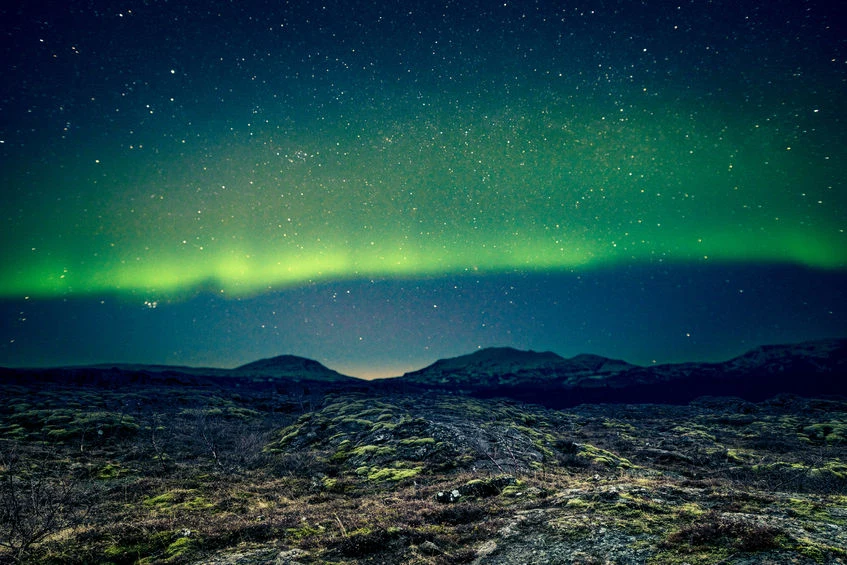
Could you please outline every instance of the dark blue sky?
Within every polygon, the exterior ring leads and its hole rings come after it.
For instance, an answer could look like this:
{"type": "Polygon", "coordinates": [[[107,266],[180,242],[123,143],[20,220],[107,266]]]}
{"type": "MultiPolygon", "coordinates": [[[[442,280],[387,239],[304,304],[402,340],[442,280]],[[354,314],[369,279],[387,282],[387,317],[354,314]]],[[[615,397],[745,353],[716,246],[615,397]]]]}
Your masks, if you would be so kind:
{"type": "Polygon", "coordinates": [[[761,344],[847,335],[845,320],[847,260],[847,192],[842,165],[846,160],[847,40],[840,13],[828,2],[259,2],[70,1],[22,2],[0,8],[3,79],[0,90],[0,365],[136,362],[229,366],[283,353],[309,356],[345,373],[370,376],[396,374],[488,345],[604,355],[639,363],[724,359],[761,344]]]}
{"type": "Polygon", "coordinates": [[[794,267],[734,265],[713,268],[635,266],[576,273],[520,274],[323,283],[232,300],[207,292],[174,302],[147,303],[116,297],[80,297],[46,300],[5,300],[0,303],[3,342],[0,355],[6,365],[44,365],[124,361],[233,367],[256,359],[288,352],[317,359],[344,373],[365,376],[394,376],[426,365],[439,358],[459,355],[487,346],[507,345],[525,349],[552,350],[566,356],[589,352],[641,363],[727,359],[759,344],[782,343],[845,335],[843,322],[847,309],[847,275],[837,272],[819,272],[794,267]]]}

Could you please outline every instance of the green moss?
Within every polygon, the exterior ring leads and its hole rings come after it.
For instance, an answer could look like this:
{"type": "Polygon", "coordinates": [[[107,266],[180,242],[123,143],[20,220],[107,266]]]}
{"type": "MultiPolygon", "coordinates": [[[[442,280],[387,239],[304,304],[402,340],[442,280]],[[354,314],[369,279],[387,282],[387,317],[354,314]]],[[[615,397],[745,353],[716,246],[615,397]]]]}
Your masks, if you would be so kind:
{"type": "Polygon", "coordinates": [[[53,428],[55,429],[50,429],[47,433],[48,438],[55,441],[64,441],[73,438],[81,436],[81,430],[78,428],[53,428]]]}
{"type": "Polygon", "coordinates": [[[368,472],[367,480],[377,482],[390,481],[394,482],[414,478],[421,472],[422,468],[418,467],[412,468],[379,468],[373,467],[368,472]]]}
{"type": "Polygon", "coordinates": [[[278,440],[269,443],[262,449],[266,452],[275,453],[285,451],[285,449],[293,440],[299,436],[300,432],[305,424],[303,423],[297,423],[282,429],[279,433],[281,435],[278,440]]]}
{"type": "Polygon", "coordinates": [[[506,497],[514,497],[523,495],[524,489],[519,485],[511,485],[504,487],[500,494],[506,497]]]}
{"type": "Polygon", "coordinates": [[[529,437],[536,448],[546,457],[553,457],[554,453],[548,446],[556,441],[555,439],[551,434],[538,431],[537,429],[532,428],[525,426],[517,425],[512,427],[518,431],[529,437]]]}
{"type": "Polygon", "coordinates": [[[343,449],[339,449],[328,459],[332,463],[340,464],[346,461],[350,457],[350,452],[343,449]]]}
{"type": "Polygon", "coordinates": [[[386,412],[383,408],[377,408],[373,408],[364,410],[356,414],[356,418],[366,419],[370,416],[376,416],[380,417],[384,416],[391,417],[391,414],[386,412]]]}
{"type": "Polygon", "coordinates": [[[694,439],[706,440],[712,442],[717,442],[716,437],[710,433],[708,429],[699,425],[693,425],[688,427],[684,426],[675,426],[671,431],[680,435],[694,439]]]}
{"type": "Polygon", "coordinates": [[[69,423],[75,419],[76,411],[72,411],[67,409],[56,409],[47,413],[44,419],[45,424],[51,425],[69,423]]]}
{"type": "Polygon", "coordinates": [[[186,408],[181,410],[179,414],[184,416],[201,417],[207,417],[224,416],[224,410],[220,408],[216,407],[210,408],[186,408]]]}
{"type": "Polygon", "coordinates": [[[680,517],[689,518],[697,517],[703,515],[706,511],[701,508],[697,503],[686,503],[679,506],[674,509],[675,513],[680,517]]]}
{"type": "Polygon", "coordinates": [[[154,507],[162,507],[171,505],[174,501],[176,497],[173,492],[167,492],[162,494],[144,499],[142,502],[145,506],[154,507]]]}
{"type": "Polygon", "coordinates": [[[97,474],[97,478],[101,480],[108,480],[115,479],[128,474],[129,470],[121,466],[119,463],[108,462],[100,468],[97,474]]]}
{"type": "Polygon", "coordinates": [[[243,420],[249,420],[261,416],[260,412],[254,410],[241,407],[231,407],[227,409],[227,416],[243,420]]]}
{"type": "Polygon", "coordinates": [[[324,477],[322,481],[323,488],[326,490],[331,491],[336,489],[338,485],[338,480],[334,478],[324,477]]]}
{"type": "Polygon", "coordinates": [[[391,431],[397,428],[399,424],[388,421],[378,421],[371,426],[371,432],[377,432],[383,430],[391,431]]]}
{"type": "Polygon", "coordinates": [[[796,551],[802,555],[819,563],[841,562],[847,555],[847,549],[817,542],[808,538],[801,538],[796,540],[796,551]]]}
{"type": "Polygon", "coordinates": [[[746,464],[751,462],[756,459],[756,455],[750,452],[742,450],[735,449],[727,449],[725,454],[728,461],[739,464],[746,464]]]}
{"type": "Polygon", "coordinates": [[[156,511],[165,512],[171,512],[177,510],[187,510],[191,511],[204,510],[213,505],[205,498],[196,494],[196,490],[191,489],[187,490],[178,490],[170,491],[142,500],[142,504],[156,511]]]}
{"type": "Polygon", "coordinates": [[[31,409],[33,406],[25,402],[16,402],[8,405],[12,412],[16,413],[20,413],[25,412],[31,409]]]}
{"type": "Polygon", "coordinates": [[[760,464],[754,465],[750,468],[755,472],[761,473],[772,472],[787,472],[796,474],[809,471],[809,467],[803,464],[794,462],[773,462],[775,463],[760,464]]]}
{"type": "Polygon", "coordinates": [[[633,425],[615,420],[604,420],[602,424],[604,428],[615,431],[620,432],[625,432],[629,434],[636,433],[636,429],[633,425]]]}
{"type": "Polygon", "coordinates": [[[826,559],[826,555],[822,549],[809,540],[802,540],[797,550],[800,554],[813,560],[817,563],[824,563],[826,559]],[[803,543],[803,541],[809,542],[811,543],[803,543]]]}
{"type": "Polygon", "coordinates": [[[842,463],[839,459],[832,461],[827,461],[825,465],[821,467],[811,469],[809,472],[809,476],[813,478],[831,478],[841,480],[847,480],[847,464],[842,463]]]}
{"type": "Polygon", "coordinates": [[[395,449],[389,446],[364,445],[355,448],[350,452],[352,456],[357,456],[374,455],[372,456],[390,455],[394,453],[395,449]]]}
{"type": "Polygon", "coordinates": [[[364,419],[355,417],[343,417],[338,422],[339,425],[344,425],[369,429],[372,427],[373,423],[369,420],[364,419]]]}
{"type": "Polygon", "coordinates": [[[17,424],[10,424],[12,425],[4,426],[0,427],[0,435],[8,439],[13,439],[18,440],[26,438],[27,434],[26,429],[21,426],[17,424]]]}
{"type": "Polygon", "coordinates": [[[589,508],[593,506],[593,504],[582,499],[578,497],[575,497],[568,500],[565,506],[572,509],[584,509],[589,508]]]}
{"type": "Polygon", "coordinates": [[[834,523],[842,525],[847,525],[847,520],[833,517],[828,511],[826,506],[816,501],[812,500],[796,498],[788,498],[787,500],[789,513],[795,516],[804,518],[810,521],[828,523],[834,523]]]}
{"type": "Polygon", "coordinates": [[[307,525],[300,528],[290,528],[286,530],[286,534],[291,540],[300,541],[306,538],[319,535],[322,533],[323,529],[307,525]]]}
{"type": "Polygon", "coordinates": [[[152,533],[141,539],[137,539],[132,542],[124,544],[116,543],[108,546],[103,549],[104,556],[113,559],[117,560],[122,563],[129,562],[137,564],[155,562],[161,562],[160,558],[156,559],[162,552],[167,550],[172,543],[177,534],[173,531],[161,531],[152,533]]]}
{"type": "Polygon", "coordinates": [[[812,443],[819,444],[836,444],[847,443],[847,421],[834,420],[826,422],[809,425],[804,427],[801,433],[801,437],[803,437],[812,443]]]}
{"type": "Polygon", "coordinates": [[[611,467],[632,468],[633,464],[629,460],[602,449],[589,444],[579,444],[576,456],[587,459],[596,464],[601,464],[611,467]]]}
{"type": "Polygon", "coordinates": [[[196,539],[188,537],[180,537],[168,546],[165,551],[166,556],[170,559],[174,559],[183,557],[190,553],[198,544],[196,539]]]}
{"type": "Polygon", "coordinates": [[[63,408],[52,409],[30,410],[10,415],[10,423],[16,426],[18,430],[22,429],[39,434],[45,433],[51,441],[62,442],[71,441],[81,437],[94,438],[101,435],[105,437],[119,433],[124,435],[137,431],[139,427],[132,417],[127,415],[103,411],[88,411],[63,408]],[[93,434],[94,430],[98,432],[97,436],[93,434]]]}
{"type": "Polygon", "coordinates": [[[213,505],[206,498],[199,496],[187,500],[179,506],[188,510],[201,510],[209,508],[213,505]]]}
{"type": "Polygon", "coordinates": [[[125,552],[125,547],[118,545],[114,544],[108,546],[104,548],[103,552],[104,556],[108,558],[112,558],[121,557],[125,552]]]}
{"type": "Polygon", "coordinates": [[[436,444],[435,438],[429,437],[425,437],[423,438],[409,438],[400,440],[398,444],[405,446],[416,446],[436,444]]]}

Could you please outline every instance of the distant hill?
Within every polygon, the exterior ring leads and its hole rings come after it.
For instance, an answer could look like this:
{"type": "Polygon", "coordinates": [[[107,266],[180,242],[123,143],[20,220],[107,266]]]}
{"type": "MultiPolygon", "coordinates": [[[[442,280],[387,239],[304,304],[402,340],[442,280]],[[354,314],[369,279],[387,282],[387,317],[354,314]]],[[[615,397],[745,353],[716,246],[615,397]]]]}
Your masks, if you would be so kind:
{"type": "Polygon", "coordinates": [[[749,400],[758,401],[783,393],[790,393],[804,396],[847,395],[847,339],[832,339],[795,344],[763,346],[725,362],[668,364],[644,367],[595,355],[579,355],[568,360],[550,352],[541,353],[503,348],[481,350],[472,354],[438,361],[423,369],[397,377],[396,382],[432,389],[457,392],[482,397],[504,397],[555,407],[564,407],[587,403],[686,403],[700,396],[736,396],[749,400]]]}
{"type": "Polygon", "coordinates": [[[566,359],[552,352],[523,351],[507,347],[482,349],[467,355],[437,361],[429,366],[398,378],[405,382],[422,385],[449,386],[471,389],[522,385],[555,381],[575,383],[581,379],[606,377],[636,366],[625,362],[594,355],[579,355],[570,359],[566,359]]]}
{"type": "Polygon", "coordinates": [[[14,383],[27,381],[104,386],[140,385],[231,386],[264,387],[278,385],[305,383],[332,385],[348,385],[365,382],[360,379],[344,375],[328,368],[316,361],[291,355],[283,355],[256,361],[231,369],[160,365],[128,364],[102,364],[87,366],[40,368],[0,368],[0,382],[14,383]]]}
{"type": "Polygon", "coordinates": [[[481,398],[502,397],[558,408],[595,403],[647,403],[684,404],[702,396],[734,396],[755,402],[785,393],[809,397],[825,395],[847,396],[847,339],[831,339],[794,344],[761,346],[730,360],[714,363],[684,363],[643,366],[595,355],[582,354],[568,359],[551,352],[525,351],[506,347],[482,349],[470,354],[437,361],[427,367],[396,378],[368,381],[341,374],[311,359],[288,355],[259,360],[231,369],[152,365],[111,365],[26,369],[0,369],[0,384],[55,383],[115,387],[136,385],[214,387],[264,390],[298,387],[323,390],[434,391],[476,396],[481,398]]]}
{"type": "Polygon", "coordinates": [[[247,377],[258,377],[291,380],[296,382],[305,381],[340,382],[360,383],[361,379],[344,375],[333,370],[316,361],[306,358],[290,355],[282,355],[259,360],[237,367],[229,372],[230,376],[247,377]]]}
{"type": "Polygon", "coordinates": [[[847,348],[847,339],[829,339],[792,344],[780,345],[768,345],[755,348],[742,355],[732,359],[722,364],[726,371],[743,373],[753,369],[767,372],[782,373],[788,370],[804,370],[812,372],[827,372],[839,367],[844,368],[845,360],[845,348],[847,348]],[[799,368],[798,364],[804,365],[799,368]]]}

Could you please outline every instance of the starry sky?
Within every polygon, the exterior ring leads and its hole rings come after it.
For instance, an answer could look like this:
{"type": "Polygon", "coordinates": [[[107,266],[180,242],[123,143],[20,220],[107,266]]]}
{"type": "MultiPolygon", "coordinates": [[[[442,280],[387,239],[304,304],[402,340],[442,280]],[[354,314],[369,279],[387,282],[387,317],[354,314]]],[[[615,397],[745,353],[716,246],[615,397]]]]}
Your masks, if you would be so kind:
{"type": "Polygon", "coordinates": [[[748,1],[332,1],[327,2],[70,0],[6,3],[0,10],[0,189],[0,366],[33,366],[109,362],[160,363],[228,367],[283,353],[308,356],[344,373],[367,377],[395,375],[486,346],[601,354],[639,363],[724,359],[761,344],[847,335],[847,122],[847,29],[831,1],[748,1]]]}

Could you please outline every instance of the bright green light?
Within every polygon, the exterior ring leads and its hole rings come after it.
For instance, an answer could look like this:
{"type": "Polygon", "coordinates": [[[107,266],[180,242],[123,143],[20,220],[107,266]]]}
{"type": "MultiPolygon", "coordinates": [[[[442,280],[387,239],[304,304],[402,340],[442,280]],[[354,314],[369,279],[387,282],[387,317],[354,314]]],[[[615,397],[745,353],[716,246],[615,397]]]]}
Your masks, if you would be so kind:
{"type": "MultiPolygon", "coordinates": [[[[281,136],[273,126],[252,136],[226,139],[170,156],[144,154],[134,158],[114,152],[95,166],[76,164],[76,175],[46,173],[35,182],[63,183],[63,190],[80,197],[61,204],[21,203],[26,222],[2,226],[0,295],[52,296],[109,292],[179,296],[198,287],[216,288],[228,295],[244,295],[315,280],[571,269],[645,261],[710,262],[732,261],[785,262],[830,269],[847,268],[844,201],[832,188],[840,184],[840,173],[820,163],[816,151],[786,150],[777,130],[754,126],[742,117],[694,120],[689,111],[634,106],[615,115],[586,100],[576,113],[574,105],[542,107],[525,102],[519,117],[497,107],[470,118],[445,110],[421,120],[394,121],[372,115],[311,137],[308,128],[281,136]]],[[[829,148],[826,163],[845,160],[844,147],[829,148]]]]}

